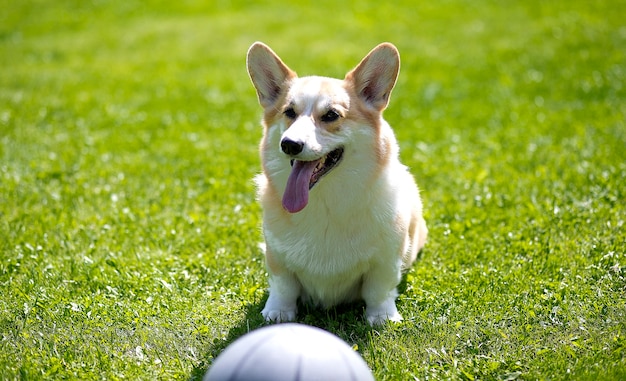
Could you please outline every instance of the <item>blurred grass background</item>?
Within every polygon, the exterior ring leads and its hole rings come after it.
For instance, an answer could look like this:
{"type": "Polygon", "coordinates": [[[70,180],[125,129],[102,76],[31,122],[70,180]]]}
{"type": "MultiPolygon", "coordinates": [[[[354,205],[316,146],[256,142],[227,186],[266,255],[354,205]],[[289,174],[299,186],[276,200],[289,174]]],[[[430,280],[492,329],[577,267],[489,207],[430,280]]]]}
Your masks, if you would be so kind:
{"type": "Polygon", "coordinates": [[[542,1],[338,2],[150,1],[0,1],[0,245],[0,373],[3,379],[67,378],[72,379],[199,379],[226,344],[264,323],[259,318],[267,283],[261,250],[260,215],[251,179],[259,170],[260,109],[245,70],[245,51],[256,39],[266,42],[300,75],[316,74],[341,77],[380,41],[392,41],[401,51],[402,69],[386,117],[398,135],[402,157],[421,185],[431,236],[422,258],[410,273],[398,304],[406,322],[373,331],[362,321],[362,305],[328,311],[304,309],[299,321],[328,329],[359,349],[378,379],[620,379],[625,377],[626,285],[625,279],[626,79],[626,3],[622,1],[542,1]]]}

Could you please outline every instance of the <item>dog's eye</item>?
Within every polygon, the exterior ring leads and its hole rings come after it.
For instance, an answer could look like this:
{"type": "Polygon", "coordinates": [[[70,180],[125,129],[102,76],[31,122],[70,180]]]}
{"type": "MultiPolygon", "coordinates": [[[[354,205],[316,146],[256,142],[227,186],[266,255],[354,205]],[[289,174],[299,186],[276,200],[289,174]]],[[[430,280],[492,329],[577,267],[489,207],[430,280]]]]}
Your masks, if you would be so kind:
{"type": "Polygon", "coordinates": [[[322,121],[327,123],[332,122],[338,119],[340,116],[337,112],[333,110],[329,110],[328,112],[323,115],[322,115],[321,119],[322,121]]]}
{"type": "Polygon", "coordinates": [[[296,112],[295,111],[292,107],[288,107],[283,113],[287,118],[291,119],[295,119],[297,116],[296,112]]]}

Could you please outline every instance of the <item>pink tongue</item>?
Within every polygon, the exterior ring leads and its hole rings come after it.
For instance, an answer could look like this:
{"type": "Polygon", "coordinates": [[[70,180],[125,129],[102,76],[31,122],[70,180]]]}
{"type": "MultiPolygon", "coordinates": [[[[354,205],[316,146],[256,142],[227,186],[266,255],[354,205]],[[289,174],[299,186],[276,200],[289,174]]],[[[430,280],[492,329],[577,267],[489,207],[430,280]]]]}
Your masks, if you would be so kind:
{"type": "Polygon", "coordinates": [[[283,207],[290,213],[296,213],[302,210],[308,203],[309,189],[310,179],[315,168],[319,161],[301,161],[295,160],[289,177],[287,183],[283,197],[282,202],[283,207]]]}

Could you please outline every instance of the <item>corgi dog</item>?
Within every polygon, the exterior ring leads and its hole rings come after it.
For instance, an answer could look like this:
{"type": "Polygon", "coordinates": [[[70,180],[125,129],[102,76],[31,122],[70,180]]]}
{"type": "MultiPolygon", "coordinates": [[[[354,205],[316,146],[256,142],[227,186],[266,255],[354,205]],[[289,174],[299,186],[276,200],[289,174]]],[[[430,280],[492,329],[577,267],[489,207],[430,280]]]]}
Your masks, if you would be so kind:
{"type": "Polygon", "coordinates": [[[264,112],[262,122],[264,131],[260,147],[262,173],[256,177],[258,197],[262,207],[266,263],[270,279],[269,297],[261,313],[267,321],[279,322],[295,320],[298,300],[327,308],[338,304],[363,299],[366,305],[365,316],[371,325],[403,319],[396,308],[397,288],[403,273],[411,266],[426,240],[427,234],[419,191],[413,177],[399,160],[399,149],[393,131],[382,116],[399,73],[400,61],[398,50],[390,43],[379,44],[342,80],[317,76],[299,77],[265,44],[256,41],[249,49],[247,56],[247,69],[264,112]]]}

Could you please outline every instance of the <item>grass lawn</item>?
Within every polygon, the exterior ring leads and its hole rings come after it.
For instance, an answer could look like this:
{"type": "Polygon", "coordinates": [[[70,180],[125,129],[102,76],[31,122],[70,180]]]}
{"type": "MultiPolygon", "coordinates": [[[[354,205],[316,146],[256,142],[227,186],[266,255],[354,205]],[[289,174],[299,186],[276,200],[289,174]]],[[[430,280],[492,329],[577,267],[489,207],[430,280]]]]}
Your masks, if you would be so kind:
{"type": "Polygon", "coordinates": [[[261,248],[260,212],[251,178],[259,171],[260,108],[245,69],[245,52],[256,39],[266,42],[298,73],[341,77],[380,41],[393,41],[402,53],[402,70],[386,116],[400,140],[402,158],[420,183],[430,232],[429,242],[407,278],[397,304],[405,322],[372,329],[363,319],[363,304],[323,311],[302,307],[298,321],[329,330],[356,347],[379,380],[443,379],[486,380],[617,380],[626,378],[626,7],[625,1],[528,1],[356,2],[348,7],[324,0],[294,6],[277,1],[251,5],[241,1],[0,1],[0,365],[0,379],[200,379],[215,358],[228,344],[248,331],[264,325],[259,313],[267,296],[267,280],[261,248]]]}

